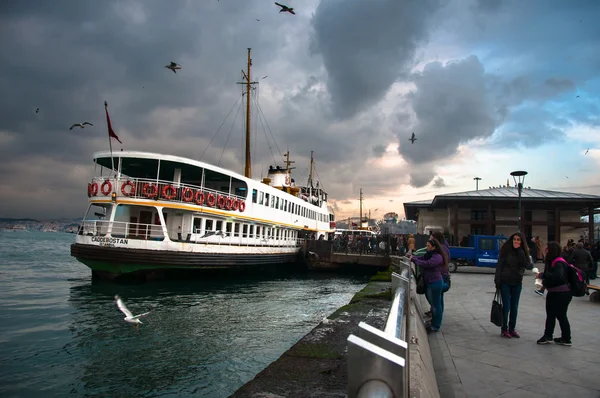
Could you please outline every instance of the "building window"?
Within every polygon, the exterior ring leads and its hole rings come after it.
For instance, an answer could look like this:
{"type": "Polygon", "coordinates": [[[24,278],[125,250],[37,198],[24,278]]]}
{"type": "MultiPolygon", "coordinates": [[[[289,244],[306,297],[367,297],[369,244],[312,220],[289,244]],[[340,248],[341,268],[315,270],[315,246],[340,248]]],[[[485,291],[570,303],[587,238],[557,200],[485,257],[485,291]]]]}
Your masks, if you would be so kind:
{"type": "Polygon", "coordinates": [[[471,235],[484,235],[485,233],[484,228],[485,227],[472,225],[471,228],[471,235]]]}

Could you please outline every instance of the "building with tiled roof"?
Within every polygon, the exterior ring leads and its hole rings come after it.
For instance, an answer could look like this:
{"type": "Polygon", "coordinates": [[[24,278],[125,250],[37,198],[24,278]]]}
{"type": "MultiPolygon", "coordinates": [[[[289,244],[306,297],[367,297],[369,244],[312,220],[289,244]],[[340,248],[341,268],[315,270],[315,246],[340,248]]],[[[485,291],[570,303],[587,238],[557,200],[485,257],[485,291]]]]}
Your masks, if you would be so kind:
{"type": "MultiPolygon", "coordinates": [[[[465,236],[478,234],[493,235],[502,234],[507,236],[517,231],[518,219],[518,188],[509,186],[502,186],[493,188],[455,193],[437,195],[431,200],[404,203],[406,219],[417,221],[417,232],[421,233],[434,229],[442,229],[446,233],[455,236],[455,242],[465,236]]],[[[534,189],[524,186],[521,195],[521,215],[522,231],[528,238],[538,236],[545,242],[554,240],[565,243],[570,239],[578,240],[582,235],[592,239],[599,234],[594,225],[594,209],[600,208],[600,196],[595,195],[534,189]],[[589,216],[589,222],[581,222],[581,216],[589,216]]]]}

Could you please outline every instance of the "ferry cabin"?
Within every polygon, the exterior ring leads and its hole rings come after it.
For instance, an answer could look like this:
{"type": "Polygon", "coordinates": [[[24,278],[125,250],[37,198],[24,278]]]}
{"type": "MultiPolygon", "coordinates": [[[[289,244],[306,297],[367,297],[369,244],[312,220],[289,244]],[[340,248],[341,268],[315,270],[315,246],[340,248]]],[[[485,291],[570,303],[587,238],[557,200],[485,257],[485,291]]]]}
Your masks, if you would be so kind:
{"type": "Polygon", "coordinates": [[[115,247],[123,246],[150,249],[165,249],[165,244],[157,246],[151,242],[176,243],[166,248],[194,252],[227,252],[252,253],[251,248],[279,248],[291,253],[297,253],[300,239],[308,233],[327,238],[333,231],[333,217],[327,205],[327,194],[321,189],[302,189],[294,187],[289,174],[281,173],[282,169],[274,170],[262,183],[224,169],[201,162],[174,156],[128,151],[113,154],[112,160],[108,151],[94,154],[96,175],[88,185],[89,206],[79,236],[96,238],[78,242],[115,247]],[[179,242],[191,243],[183,246],[179,242]]]}

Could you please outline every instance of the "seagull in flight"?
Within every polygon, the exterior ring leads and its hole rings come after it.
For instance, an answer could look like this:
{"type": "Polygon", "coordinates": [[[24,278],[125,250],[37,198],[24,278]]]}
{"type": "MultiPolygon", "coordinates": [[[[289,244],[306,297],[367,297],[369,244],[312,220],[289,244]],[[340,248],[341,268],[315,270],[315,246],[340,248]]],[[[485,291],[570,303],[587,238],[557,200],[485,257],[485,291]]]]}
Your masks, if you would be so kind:
{"type": "Polygon", "coordinates": [[[136,328],[139,324],[143,324],[142,323],[139,319],[141,317],[149,314],[151,312],[147,312],[134,316],[125,305],[120,296],[116,295],[115,296],[116,303],[118,307],[126,316],[124,319],[127,322],[131,323],[136,324],[136,328]]]}
{"type": "Polygon", "coordinates": [[[36,114],[40,112],[38,111],[41,109],[38,108],[37,107],[35,112],[36,114]]]}
{"type": "Polygon", "coordinates": [[[170,64],[165,66],[165,68],[172,70],[175,74],[176,72],[176,70],[180,70],[182,69],[181,65],[178,64],[174,62],[170,62],[170,64]]]}
{"type": "Polygon", "coordinates": [[[275,2],[275,4],[281,8],[279,12],[288,12],[291,14],[295,15],[294,9],[285,5],[275,2]]]}
{"type": "Polygon", "coordinates": [[[71,130],[76,127],[85,128],[86,125],[93,126],[93,124],[88,122],[85,122],[81,123],[76,123],[72,125],[69,129],[70,130],[71,130]]]}
{"type": "Polygon", "coordinates": [[[415,144],[413,143],[418,139],[415,137],[415,133],[413,131],[411,138],[409,138],[409,141],[411,141],[411,144],[415,144]]]}
{"type": "Polygon", "coordinates": [[[584,155],[588,155],[586,154],[588,153],[590,148],[588,148],[585,153],[584,155]]]}

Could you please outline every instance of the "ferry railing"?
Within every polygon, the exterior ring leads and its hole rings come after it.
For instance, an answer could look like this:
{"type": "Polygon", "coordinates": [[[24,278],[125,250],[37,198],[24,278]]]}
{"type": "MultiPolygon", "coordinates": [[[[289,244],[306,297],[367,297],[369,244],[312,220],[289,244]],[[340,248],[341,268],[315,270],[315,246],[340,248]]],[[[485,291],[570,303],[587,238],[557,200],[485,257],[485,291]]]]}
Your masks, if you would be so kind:
{"type": "MultiPolygon", "coordinates": [[[[304,239],[275,239],[270,237],[209,230],[197,230],[191,233],[182,234],[178,228],[177,231],[173,230],[167,230],[167,235],[171,241],[198,244],[211,244],[235,246],[270,247],[294,247],[299,248],[302,246],[304,239]]],[[[161,225],[115,221],[112,222],[104,220],[84,220],[78,232],[79,235],[119,238],[138,240],[164,240],[165,236],[161,225]]]]}
{"type": "MultiPolygon", "coordinates": [[[[183,193],[186,188],[191,189],[194,195],[196,191],[200,191],[207,195],[211,193],[217,197],[217,195],[223,195],[232,199],[245,200],[246,197],[227,192],[200,186],[190,184],[176,183],[172,181],[143,178],[129,178],[125,176],[118,177],[92,177],[92,183],[97,183],[98,189],[96,197],[106,197],[110,198],[113,191],[118,198],[152,199],[157,200],[167,200],[170,202],[189,202],[193,203],[193,199],[186,201],[183,197],[183,193]],[[150,198],[144,194],[144,186],[147,184],[155,186],[157,190],[156,196],[150,198]],[[174,189],[174,197],[170,199],[163,198],[162,191],[167,186],[172,186],[174,189]],[[102,187],[106,181],[110,182],[110,189],[105,196],[102,187]],[[132,185],[126,186],[129,181],[132,185]]],[[[104,190],[108,189],[108,185],[106,185],[104,190]]]]}
{"type": "Polygon", "coordinates": [[[350,335],[347,340],[348,386],[348,398],[379,397],[409,397],[409,351],[407,339],[409,323],[410,281],[410,262],[406,259],[401,259],[401,274],[392,273],[392,285],[393,299],[384,330],[377,329],[363,322],[359,323],[358,336],[350,335]]]}

